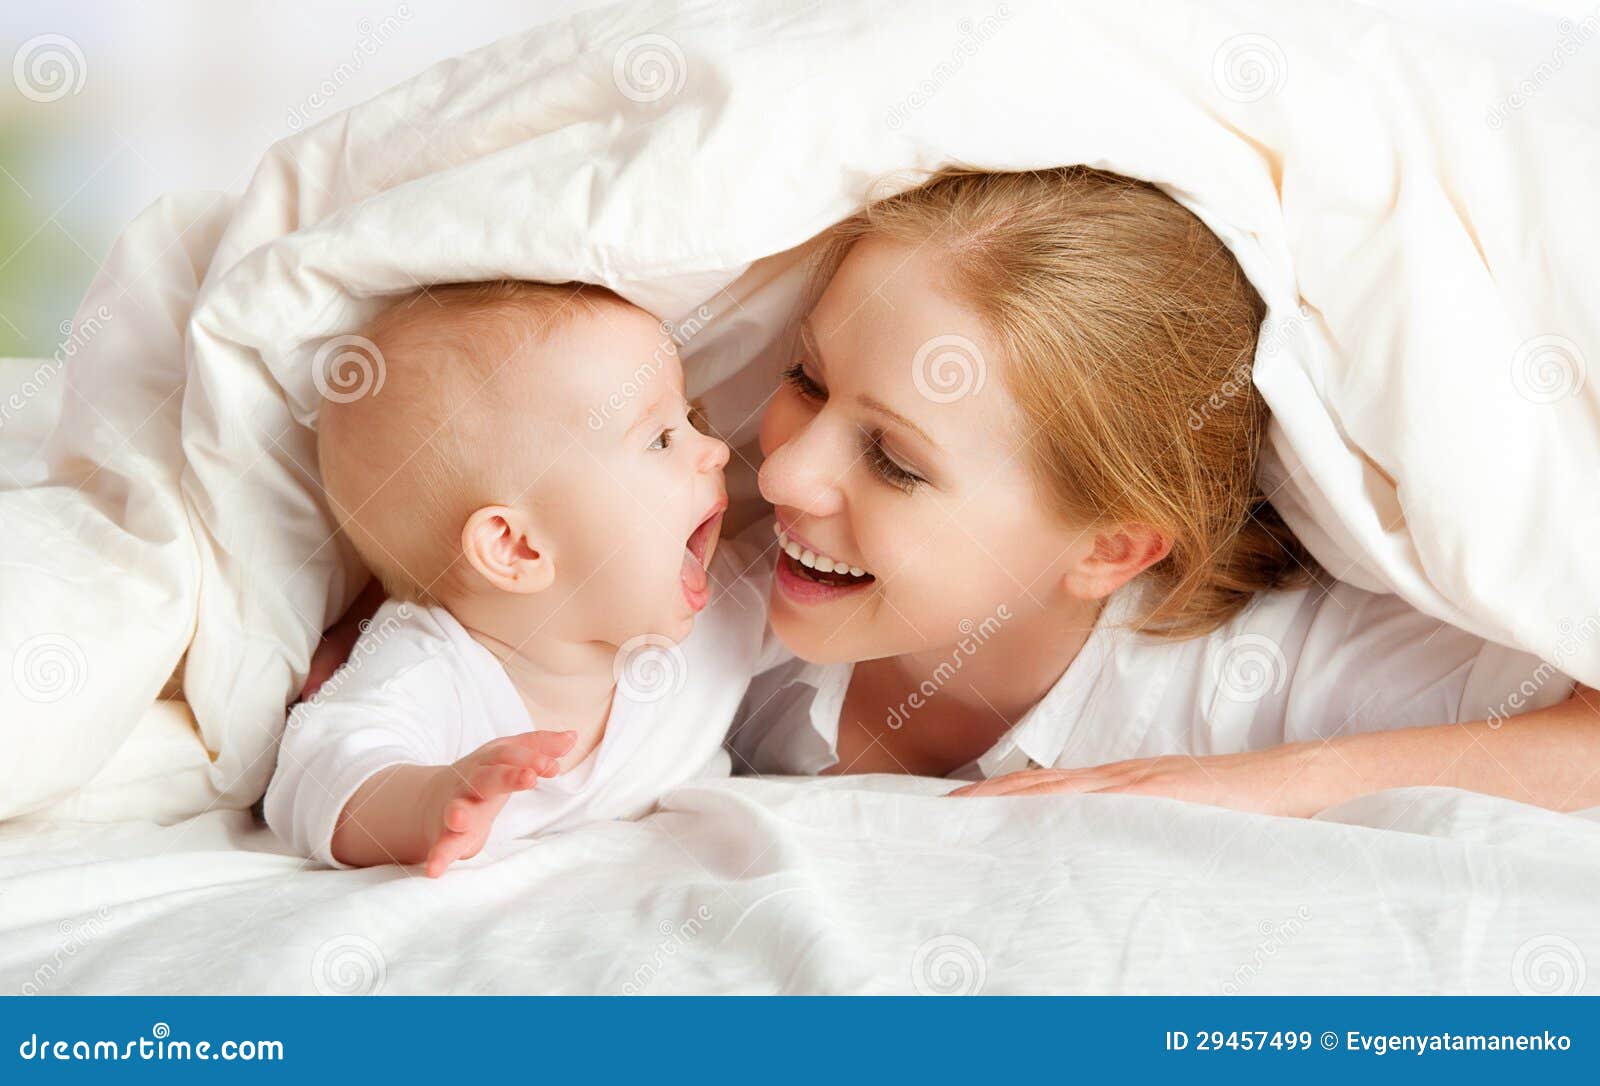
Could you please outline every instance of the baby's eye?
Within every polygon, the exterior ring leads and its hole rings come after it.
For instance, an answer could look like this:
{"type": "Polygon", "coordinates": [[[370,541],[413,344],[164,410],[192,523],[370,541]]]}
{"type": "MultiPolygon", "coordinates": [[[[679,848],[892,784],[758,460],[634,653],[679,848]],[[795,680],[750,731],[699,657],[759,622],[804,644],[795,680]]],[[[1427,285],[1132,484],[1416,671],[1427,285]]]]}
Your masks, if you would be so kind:
{"type": "Polygon", "coordinates": [[[673,428],[664,428],[651,443],[647,448],[647,451],[660,451],[665,450],[671,447],[674,430],[673,428]]]}

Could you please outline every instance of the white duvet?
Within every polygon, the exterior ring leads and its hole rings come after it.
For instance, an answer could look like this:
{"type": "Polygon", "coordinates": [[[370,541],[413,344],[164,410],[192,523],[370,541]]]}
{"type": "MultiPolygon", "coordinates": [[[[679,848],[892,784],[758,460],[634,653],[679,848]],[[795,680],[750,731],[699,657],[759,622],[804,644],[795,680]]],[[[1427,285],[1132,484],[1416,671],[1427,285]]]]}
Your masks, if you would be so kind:
{"type": "Polygon", "coordinates": [[[917,779],[870,777],[809,782],[733,780],[673,792],[658,813],[636,823],[598,823],[570,834],[505,844],[433,881],[399,868],[327,871],[290,855],[244,811],[216,811],[177,826],[0,826],[0,993],[117,993],[928,993],[1594,993],[1600,960],[1600,822],[1443,789],[1408,789],[1367,797],[1305,822],[1119,796],[965,801],[934,795],[949,785],[917,779]]]}
{"type": "Polygon", "coordinates": [[[725,781],[679,789],[643,821],[595,824],[570,834],[501,844],[434,881],[402,868],[332,871],[293,855],[247,811],[217,809],[165,826],[207,795],[206,759],[182,704],[161,702],[91,784],[55,807],[0,826],[0,994],[877,993],[1448,993],[1597,994],[1600,983],[1600,810],[1569,816],[1455,790],[1415,788],[1370,795],[1308,820],[1270,818],[1178,803],[1116,796],[971,801],[943,799],[948,783],[897,777],[725,781]]]}
{"type": "Polygon", "coordinates": [[[921,797],[927,782],[730,783],[676,793],[659,816],[514,847],[438,884],[400,873],[304,871],[239,810],[262,792],[284,713],[319,631],[357,588],[316,487],[311,445],[318,377],[373,381],[377,373],[327,367],[385,295],[425,282],[506,275],[603,282],[671,321],[717,422],[747,442],[781,353],[807,239],[917,169],[958,161],[1002,170],[1085,162],[1161,183],[1227,240],[1273,310],[1254,373],[1275,413],[1264,483],[1317,556],[1336,573],[1600,684],[1600,424],[1588,364],[1600,356],[1600,206],[1600,12],[1584,5],[1281,4],[1275,0],[1007,3],[631,4],[537,29],[446,64],[270,149],[245,193],[175,195],[131,224],[77,315],[59,360],[4,363],[4,391],[22,404],[0,431],[0,817],[33,814],[1,828],[0,973],[8,986],[76,990],[292,991],[344,983],[348,944],[374,960],[385,990],[913,990],[953,955],[991,990],[1225,990],[1250,965],[1242,990],[1509,990],[1565,961],[1581,989],[1597,953],[1594,822],[1437,790],[1385,793],[1301,824],[1132,798],[972,805],[921,797]],[[196,719],[151,703],[177,668],[196,719]]]}

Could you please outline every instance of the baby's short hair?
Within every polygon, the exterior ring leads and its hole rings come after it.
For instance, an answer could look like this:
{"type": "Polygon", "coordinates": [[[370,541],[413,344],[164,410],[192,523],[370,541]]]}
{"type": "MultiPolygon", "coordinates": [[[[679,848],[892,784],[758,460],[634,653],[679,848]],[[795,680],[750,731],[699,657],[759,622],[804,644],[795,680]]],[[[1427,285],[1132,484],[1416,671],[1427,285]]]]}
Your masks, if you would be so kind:
{"type": "Polygon", "coordinates": [[[513,380],[526,378],[508,365],[527,345],[541,343],[577,316],[597,314],[600,306],[628,304],[605,288],[579,283],[549,284],[512,280],[430,286],[407,295],[378,315],[363,332],[373,371],[358,397],[329,392],[318,417],[318,461],[327,500],[341,528],[392,597],[432,603],[460,554],[460,530],[474,509],[515,500],[517,481],[501,472],[506,444],[537,439],[521,426],[495,432],[512,397],[513,380]]]}

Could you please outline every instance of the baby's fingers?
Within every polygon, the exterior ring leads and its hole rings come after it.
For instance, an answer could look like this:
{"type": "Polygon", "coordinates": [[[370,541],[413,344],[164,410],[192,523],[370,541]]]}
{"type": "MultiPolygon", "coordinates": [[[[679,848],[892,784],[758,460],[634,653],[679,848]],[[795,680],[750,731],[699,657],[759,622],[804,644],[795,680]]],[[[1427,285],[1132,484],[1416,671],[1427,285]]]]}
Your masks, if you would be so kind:
{"type": "Polygon", "coordinates": [[[445,810],[443,821],[446,832],[469,832],[473,830],[475,821],[492,822],[503,803],[494,803],[498,796],[485,800],[481,800],[463,796],[452,800],[445,810]]]}
{"type": "Polygon", "coordinates": [[[441,835],[430,848],[424,863],[425,874],[430,878],[437,878],[443,875],[451,864],[463,858],[470,850],[470,839],[467,834],[456,832],[448,832],[441,835]]]}
{"type": "Polygon", "coordinates": [[[489,764],[476,767],[468,775],[466,793],[472,799],[484,799],[534,787],[541,775],[537,767],[515,765],[489,764]]]}
{"type": "Polygon", "coordinates": [[[554,777],[562,771],[558,759],[524,747],[510,746],[483,753],[476,761],[481,765],[499,765],[531,770],[544,777],[554,777]]]}
{"type": "Polygon", "coordinates": [[[547,731],[531,731],[518,734],[501,741],[516,748],[534,751],[549,757],[559,758],[572,750],[577,740],[577,732],[568,730],[559,732],[547,731]]]}
{"type": "Polygon", "coordinates": [[[534,769],[544,776],[553,776],[560,772],[558,759],[572,748],[576,733],[567,732],[561,733],[530,732],[493,741],[476,750],[466,761],[476,764],[496,764],[517,766],[534,769]]]}

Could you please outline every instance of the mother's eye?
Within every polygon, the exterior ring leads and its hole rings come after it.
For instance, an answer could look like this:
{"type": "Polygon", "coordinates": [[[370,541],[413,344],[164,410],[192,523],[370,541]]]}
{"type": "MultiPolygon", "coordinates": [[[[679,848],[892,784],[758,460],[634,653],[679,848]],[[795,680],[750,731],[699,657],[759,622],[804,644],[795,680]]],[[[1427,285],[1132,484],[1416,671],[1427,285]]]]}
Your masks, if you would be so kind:
{"type": "Polygon", "coordinates": [[[901,492],[909,494],[925,483],[925,479],[914,471],[898,462],[884,447],[882,431],[863,432],[863,454],[868,467],[876,477],[901,492]]]}
{"type": "Polygon", "coordinates": [[[826,402],[827,392],[822,386],[807,374],[803,363],[796,361],[783,372],[783,380],[794,388],[802,398],[816,402],[826,402]]]}

